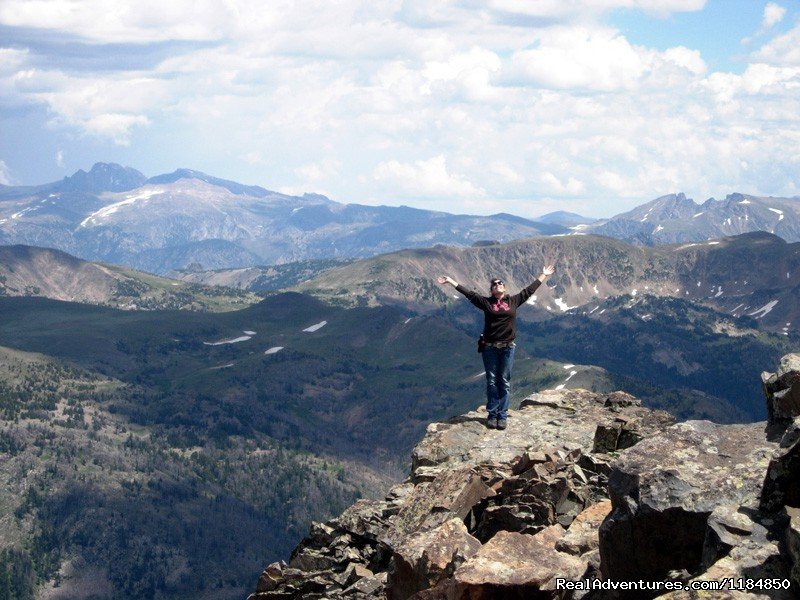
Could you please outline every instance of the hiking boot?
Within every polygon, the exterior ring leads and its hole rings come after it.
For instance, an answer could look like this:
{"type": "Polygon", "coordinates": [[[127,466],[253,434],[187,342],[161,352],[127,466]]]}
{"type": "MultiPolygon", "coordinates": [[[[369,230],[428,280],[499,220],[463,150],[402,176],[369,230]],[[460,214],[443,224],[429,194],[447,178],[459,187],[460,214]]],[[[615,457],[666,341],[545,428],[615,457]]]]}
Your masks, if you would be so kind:
{"type": "Polygon", "coordinates": [[[497,429],[498,427],[498,419],[488,418],[486,422],[486,424],[487,428],[492,429],[497,429]]]}
{"type": "Polygon", "coordinates": [[[505,430],[507,427],[507,420],[505,419],[500,419],[495,422],[496,424],[496,428],[500,430],[505,430]]]}

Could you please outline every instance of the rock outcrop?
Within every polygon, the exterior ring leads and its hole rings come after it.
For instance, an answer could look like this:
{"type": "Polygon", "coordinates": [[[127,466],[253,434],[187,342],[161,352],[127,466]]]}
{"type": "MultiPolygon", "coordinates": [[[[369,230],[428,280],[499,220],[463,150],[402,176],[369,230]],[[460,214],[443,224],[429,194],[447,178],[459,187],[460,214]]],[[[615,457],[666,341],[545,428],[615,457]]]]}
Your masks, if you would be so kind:
{"type": "Polygon", "coordinates": [[[791,403],[779,402],[800,377],[795,359],[785,357],[778,375],[762,377],[768,404],[773,403],[768,424],[720,425],[705,421],[675,422],[666,412],[645,410],[635,398],[623,393],[597,394],[583,390],[548,390],[532,396],[510,415],[509,428],[503,432],[484,428],[485,411],[477,411],[431,426],[415,450],[408,480],[393,487],[383,501],[361,500],[327,524],[315,523],[287,562],[268,565],[249,600],[340,598],[387,598],[391,600],[470,600],[528,598],[754,598],[786,599],[800,596],[800,503],[798,497],[800,434],[791,403]],[[641,581],[660,582],[661,589],[614,591],[613,583],[641,581]],[[737,587],[749,581],[769,581],[769,589],[737,587]],[[699,590],[727,580],[727,588],[708,592],[699,590]]]}
{"type": "Polygon", "coordinates": [[[782,357],[777,373],[765,372],[761,374],[762,385],[766,397],[768,416],[769,421],[780,420],[792,420],[795,416],[800,415],[800,354],[789,354],[782,357]]]}

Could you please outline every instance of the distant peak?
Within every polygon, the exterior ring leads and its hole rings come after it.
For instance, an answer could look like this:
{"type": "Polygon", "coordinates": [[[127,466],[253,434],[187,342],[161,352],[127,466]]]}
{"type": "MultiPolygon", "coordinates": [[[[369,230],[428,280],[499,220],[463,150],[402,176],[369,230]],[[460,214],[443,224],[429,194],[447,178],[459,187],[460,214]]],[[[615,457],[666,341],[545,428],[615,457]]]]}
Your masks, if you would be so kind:
{"type": "Polygon", "coordinates": [[[132,190],[144,184],[146,177],[139,171],[130,167],[125,167],[115,163],[108,163],[96,162],[88,173],[82,170],[78,170],[71,177],[66,177],[58,184],[58,188],[64,191],[99,193],[108,191],[113,192],[120,192],[132,190]]]}
{"type": "Polygon", "coordinates": [[[748,199],[749,195],[742,194],[737,192],[737,193],[728,194],[725,199],[727,201],[740,201],[748,199]]]}
{"type": "Polygon", "coordinates": [[[184,168],[180,168],[173,172],[160,175],[150,178],[146,183],[157,184],[165,184],[174,183],[181,179],[195,179],[215,186],[224,188],[236,195],[246,195],[256,197],[263,197],[275,193],[258,186],[249,186],[232,181],[218,178],[196,170],[184,168]]]}

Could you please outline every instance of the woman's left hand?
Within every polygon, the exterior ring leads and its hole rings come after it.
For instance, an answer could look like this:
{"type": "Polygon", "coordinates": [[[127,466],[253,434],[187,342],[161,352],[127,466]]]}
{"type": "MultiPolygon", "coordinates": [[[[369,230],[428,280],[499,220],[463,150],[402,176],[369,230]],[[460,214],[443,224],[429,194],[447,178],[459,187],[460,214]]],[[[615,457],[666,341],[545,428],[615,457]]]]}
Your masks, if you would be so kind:
{"type": "Polygon", "coordinates": [[[555,271],[555,267],[552,265],[548,265],[543,268],[542,273],[547,276],[551,276],[555,271]]]}

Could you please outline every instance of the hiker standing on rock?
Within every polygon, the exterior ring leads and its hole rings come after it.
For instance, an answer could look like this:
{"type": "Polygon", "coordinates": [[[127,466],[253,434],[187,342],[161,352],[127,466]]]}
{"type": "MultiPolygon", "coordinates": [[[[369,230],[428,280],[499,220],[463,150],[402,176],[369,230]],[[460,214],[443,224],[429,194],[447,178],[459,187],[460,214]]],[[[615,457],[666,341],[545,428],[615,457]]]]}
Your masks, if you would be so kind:
{"type": "Polygon", "coordinates": [[[479,352],[482,352],[487,384],[487,428],[506,430],[510,391],[510,381],[514,358],[516,329],[515,324],[517,308],[528,300],[543,282],[556,271],[553,265],[543,267],[542,273],[534,282],[513,296],[507,295],[504,282],[500,279],[492,279],[490,283],[491,296],[484,297],[473,291],[465,288],[448,276],[439,276],[438,283],[451,285],[484,313],[484,328],[479,341],[479,352]]]}

